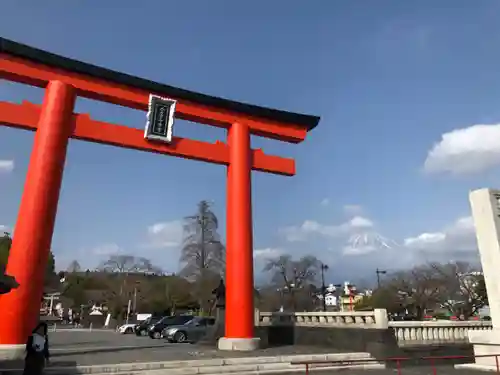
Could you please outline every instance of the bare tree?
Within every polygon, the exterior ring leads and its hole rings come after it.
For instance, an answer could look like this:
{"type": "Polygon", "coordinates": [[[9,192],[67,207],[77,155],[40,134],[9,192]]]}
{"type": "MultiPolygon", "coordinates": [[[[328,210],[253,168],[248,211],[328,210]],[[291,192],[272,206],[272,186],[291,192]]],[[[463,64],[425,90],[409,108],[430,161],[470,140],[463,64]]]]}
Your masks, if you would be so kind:
{"type": "Polygon", "coordinates": [[[306,282],[315,282],[318,274],[318,270],[321,263],[317,258],[311,255],[304,256],[298,260],[294,260],[290,255],[282,255],[280,257],[268,260],[264,268],[264,272],[273,272],[272,281],[279,286],[284,286],[290,288],[294,287],[299,288],[303,286],[306,282]]]}
{"type": "Polygon", "coordinates": [[[223,276],[225,272],[225,246],[221,243],[218,231],[218,220],[216,216],[210,208],[210,204],[206,201],[201,201],[198,205],[198,209],[196,214],[185,218],[183,244],[180,257],[181,269],[180,275],[191,281],[194,285],[194,293],[201,308],[205,310],[209,308],[212,297],[212,290],[223,276]]]}
{"type": "Polygon", "coordinates": [[[128,273],[136,273],[140,272],[149,273],[161,273],[161,270],[157,267],[153,266],[152,262],[148,258],[137,257],[130,255],[111,255],[108,260],[104,261],[99,267],[100,270],[105,272],[128,273]]]}
{"type": "Polygon", "coordinates": [[[123,299],[125,293],[129,288],[127,281],[129,273],[138,273],[161,274],[161,270],[157,267],[155,267],[149,259],[141,257],[137,257],[130,255],[111,255],[107,261],[103,262],[99,268],[101,271],[108,272],[119,273],[118,284],[110,290],[107,293],[114,298],[115,309],[118,309],[119,305],[124,303],[123,299]]]}
{"type": "Polygon", "coordinates": [[[280,257],[268,260],[263,271],[272,273],[272,283],[278,287],[281,293],[288,292],[291,297],[293,309],[297,308],[297,294],[309,293],[310,285],[315,283],[321,263],[317,258],[311,255],[304,256],[298,260],[294,260],[290,255],[282,255],[280,257]]]}
{"type": "Polygon", "coordinates": [[[225,266],[225,247],[220,241],[220,237],[218,233],[218,220],[216,216],[212,211],[207,201],[201,201],[198,205],[198,211],[194,216],[185,217],[183,245],[181,251],[180,263],[182,268],[181,273],[184,277],[194,280],[201,276],[206,271],[222,275],[224,274],[225,266]]]}
{"type": "Polygon", "coordinates": [[[451,262],[444,264],[434,263],[429,265],[435,272],[440,281],[442,286],[440,298],[440,304],[450,312],[455,315],[462,315],[467,318],[473,315],[487,303],[484,293],[481,293],[481,286],[484,279],[483,275],[474,267],[469,262],[451,262]]]}
{"type": "Polygon", "coordinates": [[[434,269],[428,265],[421,265],[405,271],[398,272],[392,275],[386,286],[394,293],[401,296],[402,302],[408,310],[412,310],[418,320],[422,319],[427,309],[435,307],[441,301],[443,285],[441,279],[434,269]]]}
{"type": "Polygon", "coordinates": [[[74,273],[79,272],[81,271],[81,267],[78,261],[77,260],[73,260],[69,265],[67,269],[67,272],[70,273],[74,273]]]}

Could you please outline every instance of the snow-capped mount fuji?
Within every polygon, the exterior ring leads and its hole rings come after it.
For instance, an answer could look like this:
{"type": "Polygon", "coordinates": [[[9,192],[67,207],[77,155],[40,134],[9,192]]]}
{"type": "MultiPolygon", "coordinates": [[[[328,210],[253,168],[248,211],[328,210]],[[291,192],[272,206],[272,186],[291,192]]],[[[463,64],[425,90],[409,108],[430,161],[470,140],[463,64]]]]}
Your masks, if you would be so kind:
{"type": "Polygon", "coordinates": [[[342,252],[347,255],[358,255],[371,253],[381,251],[391,250],[400,247],[398,243],[393,240],[383,236],[375,231],[365,231],[351,235],[348,239],[347,243],[342,252]]]}

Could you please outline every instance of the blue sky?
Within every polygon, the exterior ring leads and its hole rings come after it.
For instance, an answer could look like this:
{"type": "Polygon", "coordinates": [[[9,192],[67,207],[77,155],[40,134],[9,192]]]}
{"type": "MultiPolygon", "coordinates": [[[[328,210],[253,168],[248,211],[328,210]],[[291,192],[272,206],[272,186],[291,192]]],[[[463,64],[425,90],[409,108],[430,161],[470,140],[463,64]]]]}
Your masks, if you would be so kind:
{"type": "MultiPolygon", "coordinates": [[[[53,0],[49,1],[3,0],[0,36],[70,57],[177,86],[252,103],[322,116],[321,123],[300,146],[253,138],[252,144],[269,153],[297,158],[297,176],[291,178],[253,173],[254,234],[257,268],[265,258],[282,253],[317,255],[331,266],[331,281],[373,274],[376,267],[404,267],[426,259],[474,258],[476,252],[467,194],[473,188],[499,185],[500,129],[500,25],[496,19],[500,3],[492,0],[391,1],[289,0],[238,2],[228,0],[194,1],[114,1],[98,2],[53,0]]],[[[222,224],[221,233],[225,234],[225,172],[224,167],[99,145],[72,141],[69,149],[53,246],[59,268],[64,268],[73,258],[90,268],[111,253],[118,252],[147,256],[171,272],[178,268],[179,219],[194,212],[199,199],[211,200],[222,224]],[[165,200],[159,203],[152,193],[162,189],[165,200]]],[[[15,225],[33,134],[0,127],[0,225],[11,227],[15,225]]],[[[76,111],[90,113],[95,118],[143,128],[145,113],[79,99],[76,111]]],[[[223,130],[180,121],[175,126],[176,135],[211,141],[226,138],[223,130]]],[[[41,102],[43,91],[1,81],[0,100],[41,102]]]]}

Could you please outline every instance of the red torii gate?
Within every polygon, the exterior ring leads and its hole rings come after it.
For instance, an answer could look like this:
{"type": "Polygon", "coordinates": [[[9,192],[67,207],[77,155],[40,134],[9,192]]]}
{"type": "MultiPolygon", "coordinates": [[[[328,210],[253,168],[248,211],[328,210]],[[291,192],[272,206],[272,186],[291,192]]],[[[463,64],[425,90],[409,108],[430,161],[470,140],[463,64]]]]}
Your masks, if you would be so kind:
{"type": "Polygon", "coordinates": [[[226,336],[219,341],[219,348],[229,350],[252,350],[258,346],[258,339],[254,338],[252,213],[251,192],[251,170],[290,176],[295,174],[295,160],[266,154],[260,149],[253,150],[250,146],[250,134],[293,143],[302,142],[319,121],[319,117],[292,113],[223,99],[165,85],[81,62],[0,38],[0,78],[46,89],[42,107],[28,102],[20,104],[0,102],[0,125],[36,131],[28,170],[6,273],[15,277],[21,287],[0,297],[0,349],[24,349],[23,344],[38,318],[40,301],[43,291],[44,268],[39,266],[47,262],[53,231],[68,142],[70,138],[227,165],[226,262],[226,336]],[[175,118],[228,129],[227,142],[210,143],[175,137],[169,143],[149,142],[140,129],[93,120],[88,114],[73,113],[75,100],[79,96],[141,110],[147,110],[151,94],[176,100],[175,118]]]}

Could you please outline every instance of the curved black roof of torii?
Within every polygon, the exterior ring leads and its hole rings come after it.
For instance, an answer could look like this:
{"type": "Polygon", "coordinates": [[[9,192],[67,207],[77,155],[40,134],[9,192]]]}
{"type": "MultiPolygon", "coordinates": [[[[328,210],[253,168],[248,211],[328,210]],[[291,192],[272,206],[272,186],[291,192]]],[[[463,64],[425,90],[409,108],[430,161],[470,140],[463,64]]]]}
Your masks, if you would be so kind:
{"type": "Polygon", "coordinates": [[[51,67],[82,74],[107,81],[169,96],[180,100],[184,100],[245,115],[258,117],[278,122],[293,124],[305,127],[309,131],[318,125],[320,117],[284,111],[235,101],[191,91],[171,86],[93,65],[38,49],[0,37],[0,52],[25,59],[51,67]]]}

